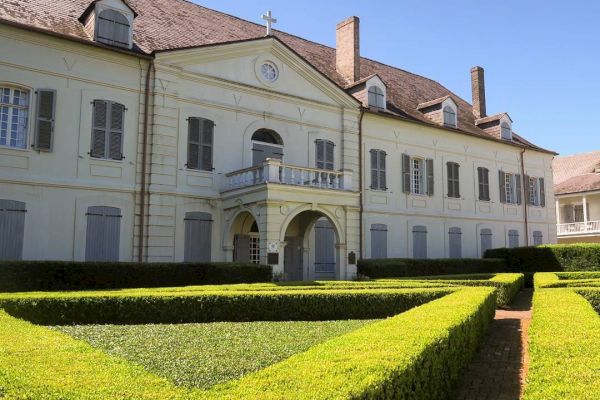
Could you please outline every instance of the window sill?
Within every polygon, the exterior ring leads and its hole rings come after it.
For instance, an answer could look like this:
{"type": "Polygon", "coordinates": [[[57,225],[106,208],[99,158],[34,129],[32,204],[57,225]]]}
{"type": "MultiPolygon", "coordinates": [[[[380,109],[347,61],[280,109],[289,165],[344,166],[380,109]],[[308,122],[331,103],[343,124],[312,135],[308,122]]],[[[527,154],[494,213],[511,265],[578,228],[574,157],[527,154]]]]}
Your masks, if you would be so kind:
{"type": "Polygon", "coordinates": [[[125,158],[120,160],[110,159],[98,158],[90,156],[89,155],[89,160],[92,161],[96,161],[104,163],[122,164],[126,161],[125,158]]]}
{"type": "Polygon", "coordinates": [[[4,150],[22,152],[30,152],[33,150],[30,148],[23,148],[13,147],[6,145],[0,145],[0,150],[4,150]]]}
{"type": "Polygon", "coordinates": [[[215,171],[214,170],[208,171],[209,170],[192,169],[185,167],[182,169],[187,173],[198,175],[211,175],[215,174],[215,171]]]}

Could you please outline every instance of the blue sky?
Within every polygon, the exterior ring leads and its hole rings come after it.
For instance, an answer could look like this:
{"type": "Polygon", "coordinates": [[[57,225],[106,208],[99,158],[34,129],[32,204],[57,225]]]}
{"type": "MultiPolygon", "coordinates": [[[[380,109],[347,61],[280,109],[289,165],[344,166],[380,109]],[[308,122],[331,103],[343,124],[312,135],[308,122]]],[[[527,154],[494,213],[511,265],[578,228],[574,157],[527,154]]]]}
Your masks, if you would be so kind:
{"type": "Polygon", "coordinates": [[[260,23],[260,14],[270,9],[278,20],[276,28],[326,45],[335,46],[335,24],[349,16],[356,15],[361,18],[361,55],[437,80],[458,95],[470,101],[470,67],[481,64],[486,71],[487,114],[508,111],[514,122],[514,130],[540,146],[554,150],[564,155],[600,149],[599,101],[600,87],[600,49],[597,42],[600,37],[600,2],[587,0],[558,1],[522,0],[484,1],[478,0],[386,1],[371,2],[353,0],[303,1],[241,0],[194,0],[199,4],[260,23]]]}

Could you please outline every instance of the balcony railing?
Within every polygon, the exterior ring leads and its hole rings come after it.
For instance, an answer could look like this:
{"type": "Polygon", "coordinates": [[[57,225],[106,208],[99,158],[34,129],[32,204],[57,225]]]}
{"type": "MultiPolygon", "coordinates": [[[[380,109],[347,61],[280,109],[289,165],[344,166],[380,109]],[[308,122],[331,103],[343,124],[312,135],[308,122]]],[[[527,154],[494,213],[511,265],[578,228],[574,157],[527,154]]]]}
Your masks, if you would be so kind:
{"type": "Polygon", "coordinates": [[[568,223],[562,224],[557,224],[557,231],[558,235],[568,235],[587,234],[591,234],[596,233],[600,234],[600,221],[588,221],[587,223],[583,222],[568,223]]]}
{"type": "Polygon", "coordinates": [[[283,164],[280,160],[274,159],[267,159],[263,165],[248,168],[232,172],[226,175],[227,181],[225,190],[231,190],[266,183],[274,183],[315,188],[319,188],[335,190],[352,190],[352,170],[347,170],[337,171],[304,167],[288,165],[283,164]]]}

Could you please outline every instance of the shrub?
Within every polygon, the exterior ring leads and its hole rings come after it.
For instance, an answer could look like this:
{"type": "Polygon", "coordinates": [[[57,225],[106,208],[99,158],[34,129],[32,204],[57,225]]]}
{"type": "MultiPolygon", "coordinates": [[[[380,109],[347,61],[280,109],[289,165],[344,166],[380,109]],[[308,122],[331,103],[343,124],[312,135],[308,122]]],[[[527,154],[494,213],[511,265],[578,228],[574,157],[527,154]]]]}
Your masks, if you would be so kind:
{"type": "Polygon", "coordinates": [[[535,288],[564,288],[568,287],[572,288],[583,287],[600,287],[600,273],[594,272],[564,273],[552,273],[548,272],[546,273],[539,273],[535,274],[535,288]]]}
{"type": "Polygon", "coordinates": [[[251,398],[274,399],[408,399],[443,399],[447,397],[464,367],[469,363],[494,315],[496,302],[493,288],[468,288],[386,320],[369,325],[316,346],[303,353],[297,354],[279,363],[235,381],[214,387],[202,396],[207,399],[228,399],[251,398]]]}
{"type": "Polygon", "coordinates": [[[82,290],[112,289],[125,288],[179,286],[213,284],[266,282],[271,281],[272,275],[271,267],[253,264],[227,263],[114,263],[43,261],[2,261],[0,265],[0,292],[82,290]]]}
{"type": "Polygon", "coordinates": [[[429,259],[425,260],[407,259],[364,259],[358,261],[358,273],[374,279],[387,278],[396,278],[437,275],[466,274],[494,273],[506,271],[506,266],[503,260],[461,259],[429,259]]]}
{"type": "Polygon", "coordinates": [[[597,313],[585,299],[571,289],[540,289],[535,292],[533,300],[533,318],[529,333],[530,339],[530,367],[524,396],[524,400],[581,399],[597,399],[600,392],[600,380],[597,375],[600,370],[600,319],[597,313]]]}
{"type": "Polygon", "coordinates": [[[169,294],[149,290],[131,294],[101,292],[92,294],[81,293],[49,296],[42,295],[6,296],[0,299],[0,306],[11,315],[39,324],[53,325],[74,324],[102,324],[185,323],[223,321],[253,321],[362,319],[383,318],[391,316],[445,295],[457,289],[382,289],[365,290],[321,290],[301,291],[287,290],[281,291],[197,292],[169,294]]]}
{"type": "Polygon", "coordinates": [[[589,288],[585,288],[587,289],[577,289],[576,292],[583,296],[583,297],[587,299],[594,309],[600,314],[600,288],[594,288],[596,289],[589,288]]]}

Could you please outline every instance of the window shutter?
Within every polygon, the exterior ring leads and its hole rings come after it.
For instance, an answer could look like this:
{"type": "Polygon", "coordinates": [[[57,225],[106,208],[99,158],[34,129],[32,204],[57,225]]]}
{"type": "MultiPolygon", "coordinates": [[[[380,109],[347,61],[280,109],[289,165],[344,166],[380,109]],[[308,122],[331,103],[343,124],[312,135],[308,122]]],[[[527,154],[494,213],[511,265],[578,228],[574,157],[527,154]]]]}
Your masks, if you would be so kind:
{"type": "Polygon", "coordinates": [[[314,227],[315,237],[315,273],[335,273],[336,262],[335,255],[335,231],[331,223],[326,219],[322,219],[317,221],[314,227]]]}
{"type": "Polygon", "coordinates": [[[234,247],[234,261],[244,263],[250,262],[250,235],[243,235],[239,234],[235,236],[234,247]]]}
{"type": "Polygon", "coordinates": [[[188,152],[187,169],[199,169],[200,141],[200,122],[198,118],[189,118],[188,123],[188,152]]]}
{"type": "Polygon", "coordinates": [[[453,227],[449,229],[449,258],[462,258],[462,233],[461,228],[457,227],[453,227]]]}
{"type": "Polygon", "coordinates": [[[427,230],[425,226],[415,226],[412,231],[413,235],[413,259],[427,259],[427,230]]]}
{"type": "Polygon", "coordinates": [[[202,212],[188,212],[185,216],[185,229],[184,262],[211,262],[212,231],[212,224],[213,222],[211,214],[202,212]]]}
{"type": "Polygon", "coordinates": [[[375,190],[379,188],[379,183],[378,162],[377,157],[378,153],[377,150],[372,149],[371,151],[370,149],[371,161],[371,189],[375,190]]]}
{"type": "Polygon", "coordinates": [[[315,143],[315,150],[316,168],[320,169],[324,169],[325,162],[324,147],[325,142],[322,140],[316,140],[315,143]]]}
{"type": "Polygon", "coordinates": [[[123,127],[125,106],[117,103],[110,103],[110,133],[109,156],[110,159],[119,160],[123,159],[122,148],[123,127]]]}
{"type": "Polygon", "coordinates": [[[460,198],[460,166],[459,164],[455,164],[455,171],[454,175],[455,183],[455,196],[456,198],[460,198]]]}
{"type": "Polygon", "coordinates": [[[98,206],[93,206],[88,208],[86,216],[87,216],[85,261],[115,262],[119,260],[120,236],[120,230],[121,210],[117,208],[98,206]]]}
{"type": "Polygon", "coordinates": [[[101,100],[95,100],[93,104],[93,122],[91,146],[91,157],[104,158],[106,153],[107,120],[108,110],[108,102],[101,100]]]}
{"type": "Polygon", "coordinates": [[[528,175],[524,175],[524,190],[525,204],[530,205],[531,205],[530,187],[531,183],[530,182],[530,178],[528,175]]]}
{"type": "Polygon", "coordinates": [[[522,204],[522,186],[521,175],[517,174],[516,176],[515,174],[515,182],[516,182],[515,186],[516,196],[516,201],[518,205],[522,204]]]}
{"type": "Polygon", "coordinates": [[[477,168],[478,176],[478,183],[479,195],[478,197],[480,201],[484,201],[486,200],[485,195],[484,174],[484,170],[482,166],[477,168]]]}
{"type": "Polygon", "coordinates": [[[204,119],[202,120],[200,137],[201,141],[201,169],[205,171],[213,171],[213,149],[214,123],[210,120],[204,119]]]}
{"type": "Polygon", "coordinates": [[[383,190],[387,190],[386,173],[386,156],[387,154],[383,151],[379,150],[379,179],[380,189],[383,190]]]}
{"type": "Polygon", "coordinates": [[[434,194],[434,166],[433,159],[427,159],[426,162],[427,185],[427,195],[429,196],[433,196],[434,194]]]}
{"type": "Polygon", "coordinates": [[[449,162],[445,165],[447,165],[447,196],[450,197],[455,197],[453,191],[453,167],[452,163],[449,162]]]}
{"type": "Polygon", "coordinates": [[[53,144],[53,137],[55,116],[56,98],[56,91],[48,89],[41,89],[37,91],[37,105],[36,126],[34,140],[34,145],[35,149],[45,151],[51,151],[53,144]]]}
{"type": "Polygon", "coordinates": [[[411,187],[410,160],[410,156],[407,154],[402,154],[402,176],[403,192],[406,193],[410,193],[411,191],[411,187]]]}
{"type": "Polygon", "coordinates": [[[4,200],[0,199],[0,260],[21,260],[22,258],[24,239],[24,231],[26,208],[26,204],[22,202],[11,200],[4,200]]]}
{"type": "Polygon", "coordinates": [[[371,224],[371,259],[383,259],[388,257],[387,242],[387,237],[388,229],[387,225],[383,224],[371,224]]]}
{"type": "Polygon", "coordinates": [[[546,206],[545,187],[545,179],[543,178],[539,178],[538,181],[540,189],[540,205],[541,207],[545,207],[546,206]]]}
{"type": "Polygon", "coordinates": [[[334,143],[329,141],[325,141],[325,164],[324,168],[328,170],[334,170],[334,147],[335,147],[334,143]]]}
{"type": "Polygon", "coordinates": [[[505,175],[506,175],[501,169],[499,172],[499,192],[500,202],[502,203],[506,203],[507,199],[506,198],[506,179],[505,175]]]}
{"type": "Polygon", "coordinates": [[[480,237],[481,255],[484,256],[486,251],[492,248],[492,233],[491,229],[481,229],[480,233],[480,237]]]}
{"type": "Polygon", "coordinates": [[[510,248],[514,248],[519,247],[519,232],[516,230],[509,230],[508,237],[509,235],[509,243],[508,247],[510,248]]]}

